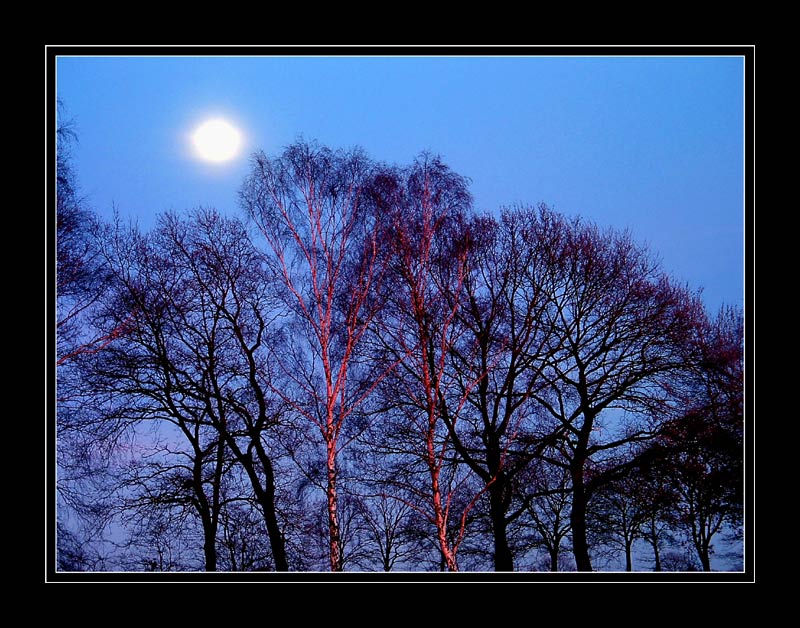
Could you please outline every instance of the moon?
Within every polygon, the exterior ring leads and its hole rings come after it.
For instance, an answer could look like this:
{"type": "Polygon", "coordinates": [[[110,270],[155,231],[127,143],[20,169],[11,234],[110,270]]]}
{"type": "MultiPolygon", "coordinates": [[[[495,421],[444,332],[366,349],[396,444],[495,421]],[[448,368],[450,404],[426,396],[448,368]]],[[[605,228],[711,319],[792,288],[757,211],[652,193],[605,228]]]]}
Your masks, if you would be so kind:
{"type": "Polygon", "coordinates": [[[198,156],[204,160],[219,163],[231,160],[237,155],[241,144],[241,134],[234,126],[222,119],[211,119],[202,123],[195,131],[193,135],[193,142],[198,156]]]}

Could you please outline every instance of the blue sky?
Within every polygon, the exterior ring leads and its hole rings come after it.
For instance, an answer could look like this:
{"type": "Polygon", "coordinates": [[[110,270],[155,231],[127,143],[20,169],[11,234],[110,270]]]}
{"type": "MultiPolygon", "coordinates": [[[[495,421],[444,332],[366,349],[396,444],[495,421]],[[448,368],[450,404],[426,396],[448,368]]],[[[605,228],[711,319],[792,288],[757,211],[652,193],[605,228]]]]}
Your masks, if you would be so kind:
{"type": "Polygon", "coordinates": [[[713,310],[723,303],[743,303],[743,59],[726,57],[432,57],[229,57],[225,58],[61,57],[57,59],[57,89],[79,134],[73,157],[82,192],[93,209],[106,216],[114,204],[123,217],[135,217],[146,228],[162,210],[212,206],[229,213],[238,212],[236,195],[253,149],[275,153],[300,136],[336,147],[361,146],[376,159],[403,164],[425,149],[440,154],[453,169],[471,179],[476,208],[493,212],[503,205],[544,202],[567,215],[579,214],[602,225],[628,228],[662,257],[665,269],[693,287],[703,287],[706,302],[713,310]],[[189,145],[192,129],[210,117],[224,117],[241,130],[246,146],[240,157],[223,165],[196,160],[189,145]]]}

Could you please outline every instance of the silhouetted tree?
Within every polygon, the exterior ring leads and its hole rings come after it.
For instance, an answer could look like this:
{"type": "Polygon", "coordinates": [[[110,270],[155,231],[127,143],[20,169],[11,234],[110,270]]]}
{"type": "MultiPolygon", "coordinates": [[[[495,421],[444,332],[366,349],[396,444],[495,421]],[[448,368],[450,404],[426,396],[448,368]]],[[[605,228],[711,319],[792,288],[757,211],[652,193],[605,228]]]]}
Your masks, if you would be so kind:
{"type": "Polygon", "coordinates": [[[596,526],[599,536],[608,544],[621,548],[625,557],[625,571],[633,571],[632,553],[634,542],[643,536],[642,528],[649,516],[649,504],[641,498],[640,491],[644,488],[640,483],[637,476],[630,474],[620,479],[605,485],[597,493],[592,501],[590,509],[590,525],[596,526]]]}
{"type": "Polygon", "coordinates": [[[674,509],[677,496],[671,484],[665,466],[661,464],[651,464],[638,472],[640,476],[639,481],[639,491],[636,496],[645,506],[645,516],[641,529],[641,536],[650,546],[653,552],[653,571],[663,571],[661,555],[664,544],[674,540],[673,528],[675,524],[674,509]]]}
{"type": "Polygon", "coordinates": [[[219,561],[221,568],[227,571],[270,571],[274,569],[270,545],[263,532],[262,524],[263,520],[258,511],[258,505],[253,500],[241,497],[234,497],[224,500],[220,514],[219,561]]]}
{"type": "Polygon", "coordinates": [[[144,511],[144,516],[133,523],[131,536],[123,545],[128,552],[127,557],[123,559],[122,566],[127,570],[135,570],[153,572],[194,571],[199,568],[192,550],[193,545],[191,519],[187,519],[187,512],[159,509],[144,511]]]}
{"type": "Polygon", "coordinates": [[[548,385],[542,374],[555,350],[552,331],[545,314],[549,297],[536,280],[536,274],[548,261],[549,245],[535,211],[526,209],[504,210],[499,222],[487,217],[475,219],[470,226],[471,239],[463,288],[458,296],[463,302],[456,314],[458,324],[463,330],[451,350],[454,367],[459,374],[453,383],[467,400],[467,407],[458,429],[448,422],[454,447],[471,470],[481,478],[487,490],[494,548],[494,566],[497,571],[513,571],[513,557],[507,536],[507,526],[526,509],[519,507],[510,512],[515,476],[522,471],[546,441],[537,431],[531,395],[548,385]]]}
{"type": "Polygon", "coordinates": [[[265,386],[269,380],[266,318],[271,313],[270,276],[241,224],[208,211],[187,220],[165,215],[157,231],[149,239],[134,231],[110,230],[106,237],[106,257],[114,275],[114,289],[103,316],[103,325],[112,328],[132,316],[135,322],[124,337],[94,357],[90,379],[98,395],[105,395],[105,420],[132,425],[153,421],[170,427],[170,446],[163,451],[178,460],[158,463],[176,470],[203,525],[207,568],[214,569],[220,510],[220,483],[227,450],[246,473],[267,527],[276,570],[289,569],[276,509],[274,471],[265,433],[277,424],[280,412],[265,386]]]}
{"type": "Polygon", "coordinates": [[[87,317],[102,294],[108,275],[97,247],[94,231],[95,218],[93,213],[85,207],[85,201],[80,197],[77,179],[72,162],[72,148],[77,139],[74,125],[66,118],[65,108],[59,103],[58,112],[56,170],[56,322],[57,344],[56,355],[58,366],[63,364],[80,353],[97,351],[125,330],[119,328],[104,336],[93,336],[91,326],[87,324],[87,317]]]}
{"type": "Polygon", "coordinates": [[[677,524],[686,534],[696,552],[703,570],[710,572],[714,538],[722,531],[725,524],[735,527],[741,524],[743,491],[743,318],[740,311],[732,307],[723,307],[715,319],[708,319],[698,331],[697,341],[700,357],[695,366],[690,386],[682,394],[686,410],[685,414],[668,425],[653,449],[664,456],[661,466],[676,496],[674,517],[677,524]]]}
{"type": "Polygon", "coordinates": [[[413,527],[413,510],[408,504],[384,495],[362,498],[359,502],[363,531],[377,555],[379,568],[386,572],[391,571],[399,564],[422,553],[420,536],[413,527]]]}
{"type": "Polygon", "coordinates": [[[548,304],[543,314],[557,344],[545,371],[548,386],[531,395],[549,414],[557,437],[560,456],[549,461],[569,469],[572,483],[571,531],[577,570],[592,570],[586,534],[587,509],[593,492],[636,463],[625,458],[629,444],[653,439],[669,416],[667,400],[668,379],[687,366],[686,346],[703,313],[698,301],[685,289],[672,283],[647,251],[635,245],[627,233],[604,232],[579,220],[568,220],[548,210],[540,208],[538,236],[546,240],[549,251],[541,268],[530,269],[540,290],[545,292],[548,304]]]}
{"type": "Polygon", "coordinates": [[[100,477],[108,462],[104,447],[114,435],[106,431],[85,429],[91,420],[91,395],[86,391],[75,364],[76,357],[99,350],[124,330],[118,329],[109,335],[98,331],[92,324],[92,316],[108,280],[108,274],[102,262],[96,242],[94,230],[96,219],[81,197],[72,159],[72,149],[77,138],[73,124],[66,117],[65,109],[59,101],[56,139],[55,224],[56,240],[55,263],[55,304],[55,357],[57,368],[56,388],[57,472],[57,505],[59,522],[57,533],[58,569],[87,569],[99,563],[98,548],[91,543],[98,540],[106,522],[105,501],[96,496],[101,492],[100,477]]]}
{"type": "Polygon", "coordinates": [[[685,417],[682,426],[671,434],[671,438],[681,438],[682,448],[672,456],[669,473],[677,496],[677,525],[686,532],[696,552],[704,571],[711,571],[711,557],[714,552],[713,541],[726,523],[737,520],[739,505],[730,501],[732,479],[715,442],[720,435],[700,417],[692,415],[685,417]]]}
{"type": "Polygon", "coordinates": [[[561,549],[570,532],[570,475],[564,467],[553,465],[542,460],[536,460],[521,475],[520,479],[523,483],[525,492],[522,500],[526,513],[530,518],[535,535],[533,544],[543,547],[548,554],[550,571],[559,571],[562,560],[561,549]]]}

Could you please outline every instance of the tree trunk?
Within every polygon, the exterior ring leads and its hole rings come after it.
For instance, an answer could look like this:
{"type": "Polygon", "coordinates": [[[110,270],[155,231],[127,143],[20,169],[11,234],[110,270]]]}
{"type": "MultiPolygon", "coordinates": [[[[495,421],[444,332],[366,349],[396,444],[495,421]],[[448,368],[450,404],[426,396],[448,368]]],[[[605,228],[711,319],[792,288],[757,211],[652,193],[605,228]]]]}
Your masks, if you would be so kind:
{"type": "Polygon", "coordinates": [[[328,515],[329,544],[330,554],[330,567],[331,571],[343,571],[343,566],[340,531],[338,517],[338,502],[335,451],[335,441],[331,442],[330,439],[327,446],[327,484],[326,491],[328,515]]]}
{"type": "Polygon", "coordinates": [[[204,567],[206,572],[212,572],[217,570],[217,561],[216,540],[217,522],[211,513],[204,494],[197,495],[200,503],[199,512],[203,530],[203,535],[204,567]]]}
{"type": "MultiPolygon", "coordinates": [[[[431,472],[434,518],[437,531],[437,538],[439,545],[442,562],[442,571],[446,565],[448,571],[454,572],[458,570],[456,558],[448,542],[447,535],[447,522],[446,513],[441,502],[441,495],[439,485],[439,469],[434,466],[431,472]]],[[[429,452],[433,450],[429,442],[429,452]]]]}
{"type": "Polygon", "coordinates": [[[275,492],[273,467],[269,458],[264,452],[259,452],[259,457],[265,476],[263,487],[249,457],[238,456],[250,479],[257,500],[261,508],[267,530],[276,571],[289,571],[288,562],[285,550],[285,542],[277,518],[275,503],[275,492]]]}
{"type": "Polygon", "coordinates": [[[699,557],[702,565],[703,572],[711,572],[710,557],[710,553],[708,547],[700,547],[699,557]]]}
{"type": "Polygon", "coordinates": [[[654,571],[659,572],[663,570],[661,565],[659,548],[657,543],[653,543],[652,545],[654,553],[654,571]]]}
{"type": "Polygon", "coordinates": [[[625,544],[626,572],[632,572],[632,541],[625,540],[625,544]]]}
{"type": "Polygon", "coordinates": [[[711,572],[710,559],[709,542],[705,534],[704,523],[703,521],[698,522],[694,519],[692,522],[692,536],[695,548],[697,552],[704,572],[711,572]]]}
{"type": "Polygon", "coordinates": [[[222,478],[224,467],[224,460],[225,444],[224,439],[219,438],[216,450],[211,503],[209,506],[210,511],[203,521],[204,533],[204,544],[205,566],[206,571],[217,571],[217,555],[216,538],[219,521],[220,507],[220,497],[222,478]]]}
{"type": "Polygon", "coordinates": [[[550,557],[550,572],[558,572],[558,567],[559,547],[560,546],[556,545],[549,550],[550,557]]]}
{"type": "Polygon", "coordinates": [[[284,539],[279,526],[275,509],[274,494],[274,486],[270,485],[269,490],[263,493],[264,498],[261,503],[269,538],[272,553],[276,571],[288,571],[289,569],[285,548],[284,539]]]}
{"type": "Polygon", "coordinates": [[[586,522],[587,498],[583,481],[583,460],[573,464],[571,471],[573,486],[572,508],[570,514],[573,542],[573,553],[578,571],[592,571],[591,561],[588,549],[586,522]]]}
{"type": "Polygon", "coordinates": [[[275,568],[276,571],[288,571],[289,567],[285,547],[285,541],[278,522],[275,499],[275,488],[274,471],[270,457],[264,449],[258,437],[251,436],[251,443],[254,448],[259,462],[264,474],[264,484],[256,471],[252,454],[249,450],[245,453],[241,450],[232,434],[225,429],[215,426],[219,430],[236,459],[241,464],[247,475],[265,521],[275,568]]]}
{"type": "Polygon", "coordinates": [[[204,521],[204,544],[203,546],[205,562],[205,571],[212,572],[217,570],[216,534],[211,525],[205,525],[204,521]]]}
{"type": "Polygon", "coordinates": [[[508,543],[507,534],[506,508],[504,501],[505,485],[501,476],[489,487],[490,505],[490,512],[494,541],[494,571],[513,571],[513,556],[508,543]]]}
{"type": "MultiPolygon", "coordinates": [[[[203,545],[205,565],[205,570],[210,572],[217,570],[216,537],[217,521],[216,512],[212,512],[212,507],[208,502],[203,483],[203,456],[198,452],[195,456],[193,470],[193,486],[203,529],[204,544],[203,545]]],[[[216,491],[219,477],[216,473],[214,491],[216,491]]]]}

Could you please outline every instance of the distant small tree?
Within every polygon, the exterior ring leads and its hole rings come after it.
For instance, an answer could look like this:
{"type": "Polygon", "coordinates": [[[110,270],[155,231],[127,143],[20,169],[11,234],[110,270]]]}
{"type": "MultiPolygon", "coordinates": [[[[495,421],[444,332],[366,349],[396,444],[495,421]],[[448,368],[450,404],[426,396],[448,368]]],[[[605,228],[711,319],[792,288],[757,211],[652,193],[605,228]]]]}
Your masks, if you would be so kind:
{"type": "Polygon", "coordinates": [[[698,565],[695,557],[691,549],[687,551],[679,547],[665,552],[662,558],[662,570],[668,572],[694,572],[699,571],[698,565]]]}
{"type": "Polygon", "coordinates": [[[363,498],[359,501],[363,530],[377,554],[379,568],[386,572],[392,571],[399,564],[421,553],[421,540],[412,526],[413,510],[407,503],[383,495],[363,498]]]}
{"type": "Polygon", "coordinates": [[[59,571],[89,571],[93,570],[98,566],[99,558],[94,551],[65,525],[57,520],[56,534],[57,546],[57,567],[59,571]]]}
{"type": "Polygon", "coordinates": [[[701,328],[698,339],[701,358],[696,366],[691,386],[686,393],[688,412],[670,425],[656,445],[667,452],[664,464],[677,498],[675,505],[675,517],[678,525],[690,539],[704,571],[710,571],[715,539],[726,525],[738,526],[742,520],[743,478],[743,318],[739,310],[730,307],[722,309],[715,319],[711,319],[701,328]]]}
{"type": "Polygon", "coordinates": [[[638,483],[639,489],[635,497],[643,504],[645,516],[641,528],[641,538],[651,547],[653,554],[653,571],[663,571],[661,556],[662,550],[667,543],[671,543],[675,541],[674,528],[675,524],[674,509],[678,497],[671,483],[667,468],[662,464],[652,464],[635,472],[638,476],[638,483]]]}
{"type": "Polygon", "coordinates": [[[219,549],[219,563],[223,571],[271,571],[275,568],[268,539],[263,532],[263,520],[258,511],[258,505],[251,500],[239,497],[238,498],[226,499],[220,513],[220,529],[218,541],[219,549]]]}
{"type": "Polygon", "coordinates": [[[177,512],[161,509],[148,511],[146,517],[139,519],[131,525],[132,531],[129,538],[122,546],[128,551],[122,566],[127,570],[153,572],[195,571],[202,567],[193,560],[195,556],[192,551],[192,536],[194,531],[185,518],[186,512],[177,512]]]}
{"type": "Polygon", "coordinates": [[[715,440],[715,434],[697,417],[688,417],[679,431],[672,435],[691,445],[673,456],[670,468],[671,481],[679,498],[676,504],[676,524],[686,532],[696,552],[704,571],[711,571],[711,557],[714,552],[713,540],[722,530],[725,523],[735,517],[733,510],[736,506],[729,501],[729,475],[709,442],[715,440]]]}
{"type": "Polygon", "coordinates": [[[547,553],[549,560],[549,571],[559,571],[562,561],[562,545],[568,539],[571,527],[569,514],[570,508],[570,475],[562,468],[537,459],[520,478],[523,482],[527,480],[522,500],[535,532],[535,545],[543,547],[547,553]]]}
{"type": "Polygon", "coordinates": [[[640,492],[643,488],[635,476],[629,475],[604,486],[594,497],[590,511],[590,525],[596,526],[600,537],[607,543],[622,549],[625,559],[625,571],[633,571],[632,553],[634,542],[643,536],[642,529],[648,518],[650,505],[640,498],[640,492]]]}

